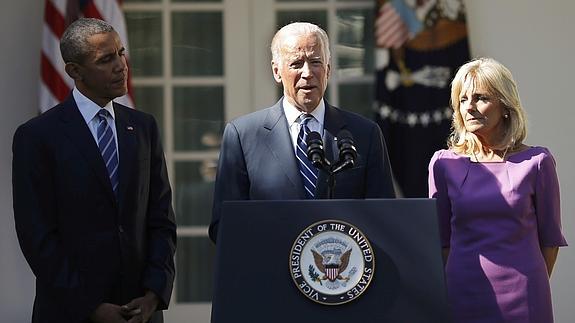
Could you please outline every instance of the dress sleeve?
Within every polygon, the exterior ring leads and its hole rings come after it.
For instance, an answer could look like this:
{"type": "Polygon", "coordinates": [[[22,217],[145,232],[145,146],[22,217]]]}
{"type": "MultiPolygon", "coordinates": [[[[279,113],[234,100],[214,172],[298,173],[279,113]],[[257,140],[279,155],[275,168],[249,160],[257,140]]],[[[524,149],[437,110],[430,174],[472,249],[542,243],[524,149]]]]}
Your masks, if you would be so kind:
{"type": "Polygon", "coordinates": [[[443,151],[436,151],[429,163],[429,176],[428,178],[429,198],[435,198],[437,207],[439,229],[442,247],[447,249],[450,245],[451,227],[450,223],[451,221],[451,203],[449,199],[448,194],[444,171],[440,162],[443,151]]]}
{"type": "Polygon", "coordinates": [[[554,159],[550,152],[544,148],[544,152],[540,156],[535,192],[535,211],[537,218],[537,222],[540,245],[546,247],[567,246],[566,241],[561,231],[561,222],[560,199],[559,183],[556,171],[556,164],[554,159]]]}

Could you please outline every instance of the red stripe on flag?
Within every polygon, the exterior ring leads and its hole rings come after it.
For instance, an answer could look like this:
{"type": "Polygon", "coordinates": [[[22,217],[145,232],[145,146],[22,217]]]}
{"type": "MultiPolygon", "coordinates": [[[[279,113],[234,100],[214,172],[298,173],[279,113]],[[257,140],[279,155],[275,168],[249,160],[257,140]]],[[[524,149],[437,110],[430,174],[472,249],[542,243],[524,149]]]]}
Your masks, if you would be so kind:
{"type": "Polygon", "coordinates": [[[390,42],[395,39],[402,39],[406,40],[407,38],[407,33],[404,25],[402,24],[398,24],[396,25],[391,26],[382,34],[378,35],[378,40],[381,41],[386,42],[390,42]]]}
{"type": "Polygon", "coordinates": [[[62,36],[64,32],[66,27],[65,18],[59,13],[57,9],[50,0],[46,0],[46,4],[45,11],[44,20],[46,23],[57,37],[58,39],[62,36]]]}
{"type": "Polygon", "coordinates": [[[380,10],[376,19],[375,26],[375,32],[376,44],[378,47],[389,48],[399,48],[410,38],[409,31],[401,18],[397,13],[391,4],[388,1],[380,10]]]}
{"type": "Polygon", "coordinates": [[[96,18],[102,20],[107,20],[105,19],[104,19],[98,9],[95,5],[93,1],[89,1],[85,7],[84,6],[83,12],[85,16],[85,17],[92,18],[96,18]]]}
{"type": "Polygon", "coordinates": [[[58,101],[64,101],[66,97],[71,90],[62,78],[61,76],[48,59],[42,51],[41,60],[41,72],[43,81],[47,87],[58,101]]]}

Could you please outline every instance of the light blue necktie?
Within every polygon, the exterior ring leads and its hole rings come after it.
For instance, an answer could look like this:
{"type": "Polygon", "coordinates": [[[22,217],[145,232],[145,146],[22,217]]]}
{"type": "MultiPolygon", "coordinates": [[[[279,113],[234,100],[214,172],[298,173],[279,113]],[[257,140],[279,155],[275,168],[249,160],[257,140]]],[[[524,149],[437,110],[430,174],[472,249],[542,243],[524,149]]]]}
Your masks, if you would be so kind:
{"type": "Polygon", "coordinates": [[[300,130],[298,135],[297,144],[296,155],[300,172],[302,176],[307,199],[313,199],[314,197],[318,174],[318,169],[313,166],[307,155],[307,147],[306,140],[307,136],[310,131],[307,125],[308,122],[314,118],[311,114],[302,114],[299,118],[300,130]]]}
{"type": "Polygon", "coordinates": [[[106,118],[111,115],[106,109],[102,109],[98,112],[99,122],[97,129],[98,146],[106,166],[112,187],[112,188],[117,199],[118,196],[118,157],[115,139],[112,129],[108,123],[106,118]]]}

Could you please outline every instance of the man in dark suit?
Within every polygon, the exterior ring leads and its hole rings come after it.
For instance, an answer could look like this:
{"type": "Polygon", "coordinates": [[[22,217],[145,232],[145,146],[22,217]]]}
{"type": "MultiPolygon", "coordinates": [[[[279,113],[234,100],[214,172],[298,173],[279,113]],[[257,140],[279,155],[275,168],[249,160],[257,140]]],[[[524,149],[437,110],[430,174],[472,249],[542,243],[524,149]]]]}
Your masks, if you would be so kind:
{"type": "Polygon", "coordinates": [[[275,80],[283,85],[284,95],[274,106],[241,117],[227,124],[224,132],[216,179],[212,220],[209,230],[210,238],[216,242],[222,202],[229,200],[278,200],[316,198],[325,198],[327,190],[327,175],[322,172],[313,174],[300,166],[305,158],[301,154],[298,141],[302,128],[318,132],[323,138],[326,157],[331,160],[337,160],[338,149],[335,136],[344,129],[353,134],[357,151],[355,167],[336,175],[337,186],[333,198],[395,198],[389,161],[381,131],[375,123],[356,114],[331,106],[323,98],[331,68],[328,35],[318,26],[308,23],[292,23],[279,30],[272,40],[272,69],[275,80]]]}
{"type": "Polygon", "coordinates": [[[21,248],[36,278],[36,294],[31,322],[163,322],[161,311],[168,307],[174,279],[174,256],[176,244],[176,225],[171,203],[171,191],[157,126],[152,116],[129,108],[111,101],[127,92],[127,68],[124,48],[118,35],[110,25],[97,19],[80,19],[69,26],[62,38],[60,46],[67,74],[74,79],[75,87],[66,101],[20,126],[14,135],[13,148],[13,202],[16,228],[21,248]]]}

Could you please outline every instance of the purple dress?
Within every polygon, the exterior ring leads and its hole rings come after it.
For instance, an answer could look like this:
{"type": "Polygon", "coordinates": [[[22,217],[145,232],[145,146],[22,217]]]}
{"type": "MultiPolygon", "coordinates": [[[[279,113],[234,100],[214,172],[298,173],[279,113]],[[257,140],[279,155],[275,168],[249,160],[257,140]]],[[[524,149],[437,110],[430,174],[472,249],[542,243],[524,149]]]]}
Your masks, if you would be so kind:
{"type": "Polygon", "coordinates": [[[483,322],[552,323],[553,319],[549,281],[541,247],[565,246],[566,242],[561,232],[559,189],[554,160],[548,149],[541,147],[531,147],[508,157],[506,162],[474,163],[467,157],[458,155],[449,150],[438,150],[431,159],[429,167],[429,196],[437,199],[437,204],[442,246],[450,249],[446,270],[448,297],[454,322],[483,322]]]}

